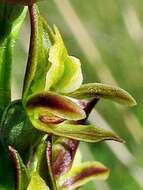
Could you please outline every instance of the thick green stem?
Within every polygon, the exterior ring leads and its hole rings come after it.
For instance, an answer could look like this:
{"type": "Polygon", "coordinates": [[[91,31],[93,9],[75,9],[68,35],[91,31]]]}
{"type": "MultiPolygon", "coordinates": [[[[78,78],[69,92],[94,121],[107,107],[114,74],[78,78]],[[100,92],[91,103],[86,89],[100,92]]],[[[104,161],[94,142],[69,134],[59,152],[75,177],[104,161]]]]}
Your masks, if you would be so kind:
{"type": "Polygon", "coordinates": [[[11,45],[13,42],[14,41],[10,38],[8,39],[6,39],[1,42],[0,43],[0,108],[1,114],[5,106],[10,102],[11,98],[11,71],[12,55],[12,50],[11,45]]]}
{"type": "Polygon", "coordinates": [[[22,6],[12,6],[4,4],[0,4],[0,117],[4,109],[9,103],[11,100],[11,70],[13,50],[15,42],[17,36],[21,25],[25,17],[26,12],[26,8],[25,8],[22,6]]]}

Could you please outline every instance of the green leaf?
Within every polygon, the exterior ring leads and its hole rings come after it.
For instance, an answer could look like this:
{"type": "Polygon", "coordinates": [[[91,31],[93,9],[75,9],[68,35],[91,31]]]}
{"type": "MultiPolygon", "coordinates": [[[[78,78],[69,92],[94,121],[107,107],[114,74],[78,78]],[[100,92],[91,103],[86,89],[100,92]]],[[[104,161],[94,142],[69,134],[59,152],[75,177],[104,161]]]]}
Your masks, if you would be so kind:
{"type": "Polygon", "coordinates": [[[23,163],[23,162],[18,153],[15,149],[10,146],[9,147],[9,153],[11,158],[13,162],[13,164],[15,168],[16,186],[16,190],[25,190],[27,187],[29,182],[29,178],[26,167],[25,166],[23,163]]]}
{"type": "Polygon", "coordinates": [[[98,162],[87,162],[83,163],[77,167],[72,168],[69,172],[61,177],[58,181],[59,189],[62,190],[71,190],[81,186],[92,180],[105,180],[109,175],[109,169],[107,168],[102,164],[98,162]]]}
{"type": "Polygon", "coordinates": [[[27,110],[31,120],[36,119],[34,120],[39,120],[43,118],[45,118],[46,119],[43,119],[48,121],[44,123],[54,123],[54,120],[55,116],[58,116],[60,120],[60,118],[72,120],[78,120],[83,119],[86,117],[85,113],[81,107],[68,98],[57,94],[52,92],[41,92],[41,93],[31,96],[28,100],[26,106],[27,110]],[[52,114],[54,115],[51,115],[52,114]]]}
{"type": "Polygon", "coordinates": [[[22,23],[25,17],[27,9],[22,6],[12,6],[1,3],[0,6],[0,107],[1,113],[5,107],[10,102],[11,98],[11,68],[13,52],[15,41],[19,31],[22,23]]]}
{"type": "Polygon", "coordinates": [[[48,186],[47,186],[45,182],[40,176],[37,172],[36,172],[32,175],[30,183],[27,189],[28,190],[35,190],[33,189],[38,190],[50,190],[48,186]]]}
{"type": "Polygon", "coordinates": [[[79,141],[74,140],[66,138],[63,138],[61,137],[57,139],[56,142],[54,142],[52,149],[52,168],[54,175],[57,179],[60,175],[62,175],[69,170],[72,166],[75,156],[79,143],[79,141]]]}
{"type": "Polygon", "coordinates": [[[85,84],[80,87],[80,88],[73,92],[69,94],[68,95],[68,96],[79,99],[84,99],[96,97],[99,98],[105,98],[110,99],[119,103],[124,104],[129,106],[133,106],[136,105],[136,101],[135,100],[129,93],[124,90],[120,88],[104,84],[98,83],[88,83],[90,84],[85,84]]]}

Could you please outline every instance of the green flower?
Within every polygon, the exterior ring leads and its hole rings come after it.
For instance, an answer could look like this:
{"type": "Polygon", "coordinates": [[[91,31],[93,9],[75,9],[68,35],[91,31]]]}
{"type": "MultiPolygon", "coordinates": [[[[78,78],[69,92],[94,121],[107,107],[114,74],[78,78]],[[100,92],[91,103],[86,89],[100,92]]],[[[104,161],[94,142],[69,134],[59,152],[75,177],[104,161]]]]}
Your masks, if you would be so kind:
{"type": "Polygon", "coordinates": [[[74,190],[93,179],[103,180],[107,178],[109,174],[109,169],[99,162],[88,162],[82,163],[81,157],[78,149],[80,141],[91,142],[93,143],[105,140],[113,140],[121,142],[124,141],[111,131],[106,130],[93,125],[88,122],[88,116],[98,101],[102,98],[110,99],[125,105],[132,106],[136,104],[134,98],[128,93],[120,88],[98,83],[82,84],[83,80],[80,60],[74,57],[69,55],[59,31],[55,25],[52,30],[38,11],[38,7],[35,5],[29,7],[31,23],[31,37],[29,55],[24,84],[22,100],[18,100],[9,104],[6,108],[3,106],[4,111],[2,115],[0,137],[3,148],[0,147],[6,157],[6,161],[10,164],[12,160],[13,169],[11,173],[15,173],[15,186],[16,190],[34,190],[74,190]]]}
{"type": "Polygon", "coordinates": [[[82,78],[81,64],[79,59],[69,55],[59,31],[55,25],[53,30],[48,26],[36,7],[31,11],[31,23],[32,27],[31,36],[31,46],[29,54],[29,57],[23,93],[23,104],[29,116],[31,122],[35,128],[47,133],[79,140],[90,142],[95,142],[103,140],[114,140],[121,141],[118,136],[113,133],[94,126],[91,124],[87,124],[80,121],[88,117],[85,111],[87,103],[94,99],[107,98],[131,106],[136,104],[136,103],[132,96],[122,89],[98,83],[91,83],[82,85],[83,77],[82,78]]]}

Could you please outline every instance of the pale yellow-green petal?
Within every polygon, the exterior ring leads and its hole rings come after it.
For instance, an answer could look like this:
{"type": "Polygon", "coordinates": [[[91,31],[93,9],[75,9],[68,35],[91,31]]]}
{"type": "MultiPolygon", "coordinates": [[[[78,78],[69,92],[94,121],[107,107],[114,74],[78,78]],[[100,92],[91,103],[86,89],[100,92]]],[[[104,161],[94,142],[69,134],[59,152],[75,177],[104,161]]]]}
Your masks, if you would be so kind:
{"type": "Polygon", "coordinates": [[[117,102],[125,105],[132,106],[136,105],[136,102],[134,98],[126,91],[118,87],[112,86],[106,84],[96,83],[89,83],[87,84],[83,84],[80,88],[73,92],[68,94],[71,98],[72,97],[79,99],[96,98],[103,98],[110,99],[117,102]]]}
{"type": "Polygon", "coordinates": [[[81,65],[80,60],[72,56],[67,56],[64,62],[64,72],[62,77],[60,81],[56,84],[55,88],[57,89],[55,90],[61,93],[68,93],[73,91],[79,88],[82,83],[83,79],[81,68],[81,65]]]}
{"type": "Polygon", "coordinates": [[[102,164],[94,161],[95,162],[87,162],[83,163],[76,167],[72,168],[69,172],[62,176],[61,177],[57,182],[58,185],[60,190],[71,190],[79,187],[83,185],[92,180],[106,180],[109,175],[109,169],[107,168],[102,164]]]}
{"type": "Polygon", "coordinates": [[[27,189],[28,190],[50,190],[48,186],[46,185],[45,181],[41,178],[39,174],[35,172],[31,178],[31,180],[27,189]]]}

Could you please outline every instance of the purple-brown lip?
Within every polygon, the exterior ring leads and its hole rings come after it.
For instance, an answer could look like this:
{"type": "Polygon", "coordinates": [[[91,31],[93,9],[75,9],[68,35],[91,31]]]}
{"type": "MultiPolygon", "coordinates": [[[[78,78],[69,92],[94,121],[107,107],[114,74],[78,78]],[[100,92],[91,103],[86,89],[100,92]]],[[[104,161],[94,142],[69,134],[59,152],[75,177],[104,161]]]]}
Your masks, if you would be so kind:
{"type": "Polygon", "coordinates": [[[41,122],[45,123],[46,124],[59,124],[65,121],[66,120],[57,116],[48,117],[47,115],[41,115],[39,118],[41,122]]]}

